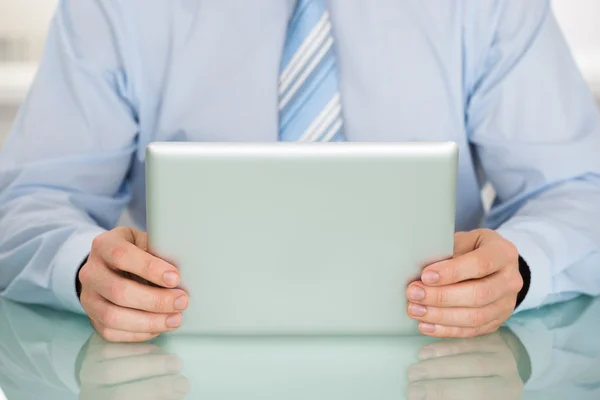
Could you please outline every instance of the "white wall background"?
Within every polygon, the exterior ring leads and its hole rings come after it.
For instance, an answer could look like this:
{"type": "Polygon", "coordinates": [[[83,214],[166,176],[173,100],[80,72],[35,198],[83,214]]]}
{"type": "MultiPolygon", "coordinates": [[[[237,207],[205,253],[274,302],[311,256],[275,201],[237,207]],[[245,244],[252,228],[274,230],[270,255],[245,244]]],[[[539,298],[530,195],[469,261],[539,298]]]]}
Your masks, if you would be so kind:
{"type": "Polygon", "coordinates": [[[553,4],[555,13],[572,48],[574,55],[588,80],[594,91],[600,100],[600,0],[553,0],[553,4]]]}
{"type": "Polygon", "coordinates": [[[0,37],[10,37],[14,39],[24,38],[28,40],[30,53],[32,58],[39,58],[41,52],[49,21],[57,4],[58,0],[0,0],[0,37]]]}
{"type": "Polygon", "coordinates": [[[596,52],[600,51],[600,0],[553,0],[553,4],[555,12],[568,38],[576,53],[583,53],[596,52]]]}
{"type": "Polygon", "coordinates": [[[44,38],[47,23],[57,3],[57,0],[0,0],[0,34],[5,32],[14,33],[23,33],[44,38]]]}

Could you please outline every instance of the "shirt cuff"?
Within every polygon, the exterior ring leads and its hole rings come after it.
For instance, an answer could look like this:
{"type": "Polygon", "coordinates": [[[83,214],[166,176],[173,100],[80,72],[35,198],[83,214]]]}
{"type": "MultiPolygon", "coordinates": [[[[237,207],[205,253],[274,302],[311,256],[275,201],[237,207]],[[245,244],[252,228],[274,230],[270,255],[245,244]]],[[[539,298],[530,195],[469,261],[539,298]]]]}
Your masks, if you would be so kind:
{"type": "Polygon", "coordinates": [[[82,263],[91,251],[92,243],[95,237],[105,232],[100,227],[82,231],[75,232],[63,245],[54,259],[52,273],[52,291],[66,310],[82,314],[85,314],[76,292],[76,277],[82,263]]]}
{"type": "Polygon", "coordinates": [[[516,247],[520,255],[529,267],[531,274],[531,280],[529,290],[522,303],[515,309],[515,313],[525,310],[537,308],[544,305],[548,296],[551,292],[552,277],[550,273],[551,267],[549,258],[544,252],[536,243],[534,235],[522,230],[513,229],[509,227],[501,227],[496,231],[506,239],[512,242],[516,247]]]}

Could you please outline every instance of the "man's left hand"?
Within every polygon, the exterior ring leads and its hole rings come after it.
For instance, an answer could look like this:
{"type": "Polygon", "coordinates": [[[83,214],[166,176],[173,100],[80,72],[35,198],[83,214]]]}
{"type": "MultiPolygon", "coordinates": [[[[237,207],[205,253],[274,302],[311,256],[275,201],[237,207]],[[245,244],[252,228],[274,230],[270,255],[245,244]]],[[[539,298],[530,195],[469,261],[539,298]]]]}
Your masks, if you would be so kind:
{"type": "Polygon", "coordinates": [[[420,281],[412,283],[407,289],[407,296],[409,300],[408,312],[411,317],[419,321],[419,330],[427,336],[440,337],[458,337],[462,338],[473,337],[495,332],[513,313],[518,295],[523,286],[523,280],[519,271],[519,255],[515,246],[493,230],[481,229],[466,233],[457,233],[455,237],[454,258],[431,265],[424,269],[420,281]]]}

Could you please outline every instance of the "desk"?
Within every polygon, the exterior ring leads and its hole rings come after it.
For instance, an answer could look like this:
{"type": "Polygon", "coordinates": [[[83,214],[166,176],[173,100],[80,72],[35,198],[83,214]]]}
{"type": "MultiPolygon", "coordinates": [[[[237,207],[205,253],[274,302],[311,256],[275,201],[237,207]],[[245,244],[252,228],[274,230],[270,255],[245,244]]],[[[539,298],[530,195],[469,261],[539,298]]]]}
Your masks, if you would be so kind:
{"type": "Polygon", "coordinates": [[[515,316],[499,333],[470,340],[439,340],[422,337],[352,338],[227,338],[164,337],[147,344],[110,344],[96,336],[85,318],[36,307],[27,307],[0,299],[0,386],[8,400],[43,399],[211,399],[228,400],[323,399],[330,400],[405,399],[577,399],[600,399],[600,299],[580,298],[571,302],[515,316]]]}

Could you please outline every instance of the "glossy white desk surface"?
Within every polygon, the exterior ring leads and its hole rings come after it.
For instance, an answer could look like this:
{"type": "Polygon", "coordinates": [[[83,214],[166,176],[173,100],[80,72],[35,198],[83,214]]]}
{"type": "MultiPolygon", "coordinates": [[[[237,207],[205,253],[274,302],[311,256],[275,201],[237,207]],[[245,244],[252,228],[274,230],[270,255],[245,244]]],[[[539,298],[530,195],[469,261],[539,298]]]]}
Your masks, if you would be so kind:
{"type": "Polygon", "coordinates": [[[423,337],[283,338],[209,338],[193,337],[161,338],[147,344],[110,344],[96,336],[85,318],[42,308],[24,306],[0,299],[0,386],[7,400],[102,399],[207,399],[229,400],[322,399],[326,400],[417,399],[600,399],[600,299],[580,298],[574,301],[513,317],[502,331],[489,336],[468,340],[436,340],[423,337]]]}

